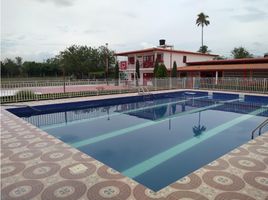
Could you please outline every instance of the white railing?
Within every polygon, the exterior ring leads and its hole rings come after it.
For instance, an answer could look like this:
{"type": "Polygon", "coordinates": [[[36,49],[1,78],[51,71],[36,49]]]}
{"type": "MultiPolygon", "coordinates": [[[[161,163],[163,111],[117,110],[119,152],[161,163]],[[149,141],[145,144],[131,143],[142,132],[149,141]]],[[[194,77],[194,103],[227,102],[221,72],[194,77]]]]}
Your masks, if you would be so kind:
{"type": "Polygon", "coordinates": [[[76,97],[110,94],[134,92],[138,92],[138,88],[145,85],[150,91],[157,90],[184,89],[227,90],[225,91],[239,91],[261,93],[268,93],[268,79],[252,79],[230,78],[221,78],[217,79],[211,78],[163,78],[161,79],[153,79],[147,82],[137,84],[135,81],[120,80],[81,80],[73,81],[69,80],[64,82],[65,81],[23,81],[25,82],[17,81],[7,82],[5,81],[1,82],[1,103],[19,102],[24,101],[41,100],[61,98],[76,97]]]}

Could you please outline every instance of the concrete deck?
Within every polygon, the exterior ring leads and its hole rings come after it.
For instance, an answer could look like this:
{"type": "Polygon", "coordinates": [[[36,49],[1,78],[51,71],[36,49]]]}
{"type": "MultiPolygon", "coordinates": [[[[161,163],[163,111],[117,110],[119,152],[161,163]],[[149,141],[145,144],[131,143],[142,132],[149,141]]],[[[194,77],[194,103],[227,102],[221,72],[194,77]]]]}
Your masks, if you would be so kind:
{"type": "MultiPolygon", "coordinates": [[[[87,155],[82,153],[14,115],[1,108],[1,195],[2,199],[17,199],[21,200],[38,199],[47,200],[62,199],[99,200],[103,199],[124,200],[148,200],[152,199],[163,200],[194,199],[203,200],[207,199],[226,200],[230,199],[243,200],[268,200],[268,133],[263,134],[255,139],[247,143],[187,176],[157,192],[154,192],[140,184],[129,178],[124,176],[112,169],[87,155]]],[[[92,97],[46,101],[46,104],[52,103],[69,102],[101,98],[110,98],[110,96],[92,97]]],[[[35,105],[45,104],[44,102],[34,102],[26,104],[35,105]]]]}

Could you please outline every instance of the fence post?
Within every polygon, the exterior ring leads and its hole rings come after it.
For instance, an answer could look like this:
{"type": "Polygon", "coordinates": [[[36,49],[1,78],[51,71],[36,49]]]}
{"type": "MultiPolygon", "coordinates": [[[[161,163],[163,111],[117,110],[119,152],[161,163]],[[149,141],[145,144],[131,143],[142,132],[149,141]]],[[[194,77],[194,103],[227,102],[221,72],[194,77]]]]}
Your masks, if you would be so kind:
{"type": "Polygon", "coordinates": [[[267,87],[267,79],[264,78],[263,81],[263,93],[267,92],[265,90],[267,87]]]}
{"type": "Polygon", "coordinates": [[[236,91],[238,91],[238,78],[236,78],[236,91]]]}

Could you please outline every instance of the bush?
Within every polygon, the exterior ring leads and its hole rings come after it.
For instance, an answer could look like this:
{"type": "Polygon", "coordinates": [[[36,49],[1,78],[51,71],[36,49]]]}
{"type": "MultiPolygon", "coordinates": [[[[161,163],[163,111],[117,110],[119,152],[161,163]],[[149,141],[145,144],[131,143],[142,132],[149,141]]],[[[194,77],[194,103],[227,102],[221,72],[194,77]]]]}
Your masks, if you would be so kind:
{"type": "Polygon", "coordinates": [[[35,99],[36,96],[35,93],[29,90],[21,90],[23,91],[18,91],[15,95],[16,98],[24,100],[25,99],[35,99]]]}
{"type": "Polygon", "coordinates": [[[159,64],[156,60],[153,73],[154,77],[156,77],[159,66],[159,64]]]}
{"type": "Polygon", "coordinates": [[[164,64],[160,64],[156,72],[156,78],[164,78],[168,76],[168,73],[165,65],[164,64]]]}
{"type": "Polygon", "coordinates": [[[173,63],[172,73],[172,77],[177,77],[177,65],[175,60],[173,63]]]}

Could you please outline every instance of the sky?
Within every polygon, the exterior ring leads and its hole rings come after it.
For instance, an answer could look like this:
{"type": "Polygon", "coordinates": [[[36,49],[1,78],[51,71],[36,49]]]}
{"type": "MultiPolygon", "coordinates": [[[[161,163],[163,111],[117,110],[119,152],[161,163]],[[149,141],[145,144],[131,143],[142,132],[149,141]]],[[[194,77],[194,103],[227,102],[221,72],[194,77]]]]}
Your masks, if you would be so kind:
{"type": "Polygon", "coordinates": [[[198,14],[202,12],[209,16],[210,25],[204,28],[204,43],[213,53],[229,57],[231,50],[235,47],[243,46],[256,56],[263,56],[268,50],[268,0],[201,0],[96,0],[1,0],[1,59],[20,56],[25,60],[41,61],[54,56],[72,44],[97,47],[108,43],[109,48],[117,52],[148,48],[157,46],[159,39],[166,39],[166,43],[174,46],[174,48],[180,50],[197,51],[201,45],[201,28],[196,26],[195,22],[198,14]]]}

